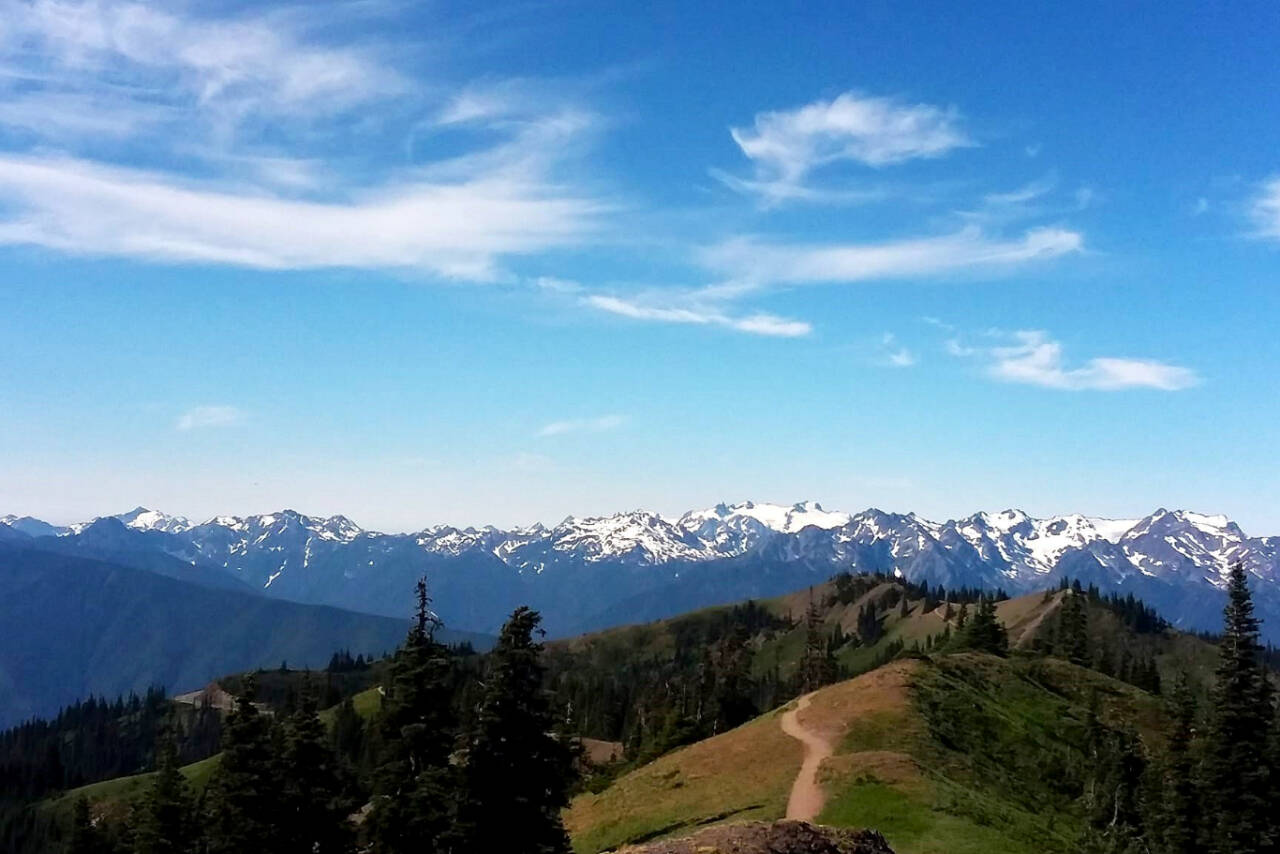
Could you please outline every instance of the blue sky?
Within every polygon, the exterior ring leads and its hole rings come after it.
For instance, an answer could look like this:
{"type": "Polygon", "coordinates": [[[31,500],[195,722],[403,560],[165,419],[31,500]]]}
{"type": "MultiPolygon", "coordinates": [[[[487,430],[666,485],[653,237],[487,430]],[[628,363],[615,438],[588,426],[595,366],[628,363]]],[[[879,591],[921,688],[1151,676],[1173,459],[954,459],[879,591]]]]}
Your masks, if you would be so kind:
{"type": "Polygon", "coordinates": [[[1280,20],[1269,3],[1164,4],[1118,13],[1110,3],[1078,3],[1056,10],[1002,2],[964,10],[923,3],[597,4],[406,4],[374,1],[291,5],[6,1],[0,24],[0,510],[68,521],[143,504],[197,517],[293,507],[393,530],[443,523],[520,523],[643,507],[671,513],[724,500],[818,501],[846,510],[875,506],[941,518],[1015,505],[1035,514],[1143,515],[1161,505],[1232,514],[1250,533],[1279,533],[1280,201],[1280,20]]]}

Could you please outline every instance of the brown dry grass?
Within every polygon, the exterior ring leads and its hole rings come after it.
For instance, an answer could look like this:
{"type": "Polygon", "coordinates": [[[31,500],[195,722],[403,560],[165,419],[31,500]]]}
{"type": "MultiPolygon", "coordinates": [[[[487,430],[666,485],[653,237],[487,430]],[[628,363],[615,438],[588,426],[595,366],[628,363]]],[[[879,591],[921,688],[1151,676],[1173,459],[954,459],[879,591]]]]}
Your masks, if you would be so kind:
{"type": "MultiPolygon", "coordinates": [[[[782,816],[804,754],[800,742],[783,733],[779,724],[780,709],[730,732],[676,751],[619,779],[603,793],[579,795],[564,815],[577,852],[597,852],[631,842],[672,834],[724,820],[775,819],[782,816]]],[[[803,725],[835,743],[836,755],[825,760],[819,775],[829,793],[848,780],[868,775],[888,783],[912,784],[920,778],[914,761],[908,754],[891,749],[902,739],[912,739],[919,724],[910,712],[909,680],[921,662],[904,660],[818,691],[798,717],[803,725]]]]}
{"type": "Polygon", "coordinates": [[[836,744],[836,754],[824,762],[820,776],[828,793],[839,791],[850,780],[869,777],[885,783],[916,787],[922,785],[919,765],[909,753],[909,748],[925,736],[922,723],[911,707],[910,680],[923,664],[914,660],[899,660],[855,679],[825,688],[814,696],[809,706],[801,712],[800,719],[803,725],[824,735],[836,744]]]}
{"type": "Polygon", "coordinates": [[[1054,594],[1048,602],[1044,602],[1044,593],[1035,593],[997,603],[996,610],[997,616],[1004,624],[1008,631],[1011,644],[1016,647],[1024,647],[1030,645],[1043,621],[1060,607],[1064,594],[1059,592],[1054,594]]]}
{"type": "Polygon", "coordinates": [[[775,712],[728,732],[667,755],[627,775],[600,794],[584,794],[576,798],[563,816],[577,852],[594,852],[728,818],[743,819],[775,819],[783,816],[791,785],[802,763],[802,744],[781,732],[775,712]]]}
{"type": "Polygon", "coordinates": [[[579,741],[583,750],[583,756],[589,762],[596,765],[612,762],[622,757],[624,746],[621,742],[596,739],[583,737],[579,741]]]}

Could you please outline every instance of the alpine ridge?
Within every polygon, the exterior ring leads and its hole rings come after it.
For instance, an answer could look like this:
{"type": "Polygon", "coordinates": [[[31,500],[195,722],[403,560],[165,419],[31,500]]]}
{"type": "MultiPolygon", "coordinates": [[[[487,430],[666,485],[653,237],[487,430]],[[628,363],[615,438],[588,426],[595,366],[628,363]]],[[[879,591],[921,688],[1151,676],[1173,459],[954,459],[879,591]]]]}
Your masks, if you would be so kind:
{"type": "Polygon", "coordinates": [[[511,528],[435,526],[407,534],[364,530],[345,516],[313,517],[289,510],[254,516],[221,516],[199,523],[139,507],[127,513],[61,528],[27,517],[0,517],[0,532],[42,548],[146,565],[163,557],[220,586],[233,579],[268,596],[403,617],[404,595],[418,576],[427,575],[442,613],[455,628],[491,631],[514,605],[527,601],[545,612],[549,629],[557,635],[666,616],[703,605],[778,594],[821,581],[840,571],[892,573],[933,586],[999,588],[1011,594],[1043,589],[1068,578],[1143,597],[1180,628],[1211,630],[1217,625],[1228,569],[1240,561],[1253,580],[1260,611],[1280,633],[1280,537],[1250,537],[1226,517],[1162,508],[1141,519],[1104,519],[1076,514],[1038,519],[1014,509],[941,522],[872,508],[855,514],[829,511],[816,502],[781,505],[747,501],[669,516],[640,510],[599,517],[569,517],[555,525],[511,528]]]}

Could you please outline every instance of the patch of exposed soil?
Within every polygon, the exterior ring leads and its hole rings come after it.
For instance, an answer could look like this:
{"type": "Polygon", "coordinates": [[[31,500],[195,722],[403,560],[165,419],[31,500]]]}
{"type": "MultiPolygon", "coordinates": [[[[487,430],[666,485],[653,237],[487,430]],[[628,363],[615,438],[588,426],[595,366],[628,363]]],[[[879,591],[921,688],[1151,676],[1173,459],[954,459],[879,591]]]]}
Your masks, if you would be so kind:
{"type": "Polygon", "coordinates": [[[802,742],[804,746],[804,760],[791,790],[785,818],[810,821],[818,816],[825,802],[825,794],[818,780],[818,772],[823,761],[833,753],[835,747],[830,740],[806,728],[799,720],[799,714],[809,706],[813,695],[808,694],[801,697],[796,707],[780,716],[780,725],[784,733],[802,742]]]}

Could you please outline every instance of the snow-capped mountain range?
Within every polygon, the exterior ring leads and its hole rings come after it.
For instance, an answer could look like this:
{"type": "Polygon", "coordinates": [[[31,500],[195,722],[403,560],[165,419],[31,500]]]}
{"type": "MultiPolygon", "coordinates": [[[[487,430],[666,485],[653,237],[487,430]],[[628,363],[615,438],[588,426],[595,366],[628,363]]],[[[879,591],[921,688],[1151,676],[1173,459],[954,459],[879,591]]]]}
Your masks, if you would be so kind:
{"type": "Polygon", "coordinates": [[[1046,588],[1066,577],[1136,594],[1160,608],[1171,621],[1190,628],[1217,628],[1225,574],[1239,560],[1253,577],[1263,618],[1270,618],[1270,637],[1280,637],[1280,537],[1250,537],[1226,517],[1161,509],[1141,519],[1105,519],[1076,515],[1034,519],[1018,509],[942,522],[872,509],[853,514],[829,511],[815,502],[782,505],[747,502],[688,512],[676,518],[640,511],[511,529],[438,526],[403,535],[364,530],[344,516],[312,517],[289,510],[249,517],[222,516],[200,523],[143,508],[60,529],[29,517],[0,516],[0,529],[40,547],[136,562],[143,554],[170,574],[180,570],[195,578],[234,579],[267,595],[402,616],[413,579],[427,574],[442,614],[457,628],[491,630],[516,603],[528,602],[546,613],[548,625],[559,633],[663,616],[706,604],[781,593],[824,580],[839,571],[882,571],[935,585],[1001,588],[1013,594],[1046,588]]]}

